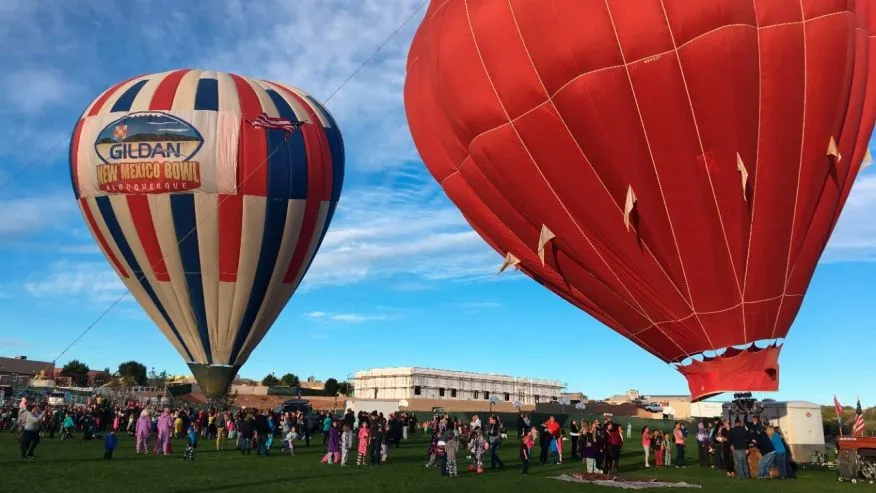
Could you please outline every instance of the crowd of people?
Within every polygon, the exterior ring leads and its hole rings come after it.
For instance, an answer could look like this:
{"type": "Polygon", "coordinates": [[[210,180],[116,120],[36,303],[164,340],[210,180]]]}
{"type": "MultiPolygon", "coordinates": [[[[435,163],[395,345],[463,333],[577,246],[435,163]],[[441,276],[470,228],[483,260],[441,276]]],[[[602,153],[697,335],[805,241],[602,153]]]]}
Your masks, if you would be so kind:
{"type": "MultiPolygon", "coordinates": [[[[245,409],[230,410],[177,408],[131,402],[116,404],[97,396],[85,406],[52,406],[23,401],[19,405],[0,408],[0,430],[20,431],[21,458],[33,459],[41,437],[69,439],[79,432],[83,440],[104,439],[105,459],[111,459],[118,442],[116,433],[125,433],[133,437],[136,454],[172,455],[172,438],[185,440],[184,459],[194,460],[199,441],[214,444],[217,451],[233,449],[244,455],[268,456],[273,448],[294,455],[298,441],[308,448],[314,435],[321,435],[326,451],[321,460],[325,464],[349,465],[351,452],[356,454],[355,465],[376,465],[387,463],[392,447],[397,447],[420,426],[415,414],[346,411],[337,415],[301,410],[288,411],[245,409]]],[[[622,448],[631,438],[631,427],[628,422],[625,439],[622,426],[608,417],[590,422],[571,420],[568,433],[553,416],[536,427],[527,413],[520,413],[517,425],[517,440],[523,475],[527,475],[535,444],[539,449],[537,457],[540,464],[562,464],[565,459],[580,460],[588,474],[617,474],[622,448]]],[[[750,420],[717,420],[697,423],[696,442],[699,465],[723,471],[727,477],[750,479],[748,456],[758,450],[758,478],[769,478],[774,465],[778,479],[794,478],[796,466],[780,428],[765,425],[756,416],[750,420]]],[[[432,436],[426,451],[426,468],[437,468],[441,474],[452,477],[458,474],[458,455],[465,454],[470,471],[483,475],[488,452],[490,470],[506,467],[499,453],[501,445],[508,438],[507,429],[499,416],[491,414],[483,424],[477,414],[468,421],[437,414],[422,424],[422,432],[432,436]]],[[[670,432],[645,426],[640,432],[645,468],[686,467],[687,426],[677,421],[670,432]]]]}
{"type": "MultiPolygon", "coordinates": [[[[738,417],[734,421],[718,419],[697,423],[696,441],[699,466],[712,468],[723,472],[728,477],[750,480],[749,457],[756,449],[760,456],[757,463],[758,471],[758,479],[768,479],[772,477],[770,472],[774,465],[777,479],[795,479],[796,466],[791,455],[791,451],[780,428],[762,424],[756,415],[749,421],[738,417]]],[[[665,433],[661,430],[652,430],[646,426],[642,431],[642,446],[644,450],[645,467],[651,467],[650,457],[654,457],[654,467],[685,467],[685,448],[687,440],[687,431],[684,423],[676,423],[672,433],[665,433]]]]}

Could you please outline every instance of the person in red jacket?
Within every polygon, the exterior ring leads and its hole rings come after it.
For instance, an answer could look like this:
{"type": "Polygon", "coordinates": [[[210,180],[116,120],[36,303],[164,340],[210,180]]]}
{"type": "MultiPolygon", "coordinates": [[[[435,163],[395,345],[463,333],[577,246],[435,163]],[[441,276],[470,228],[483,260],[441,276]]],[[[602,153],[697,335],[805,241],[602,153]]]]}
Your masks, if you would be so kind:
{"type": "Polygon", "coordinates": [[[556,442],[557,451],[559,462],[557,463],[561,464],[563,463],[562,448],[562,438],[560,429],[560,425],[554,416],[550,416],[544,425],[548,432],[551,436],[556,442]]]}

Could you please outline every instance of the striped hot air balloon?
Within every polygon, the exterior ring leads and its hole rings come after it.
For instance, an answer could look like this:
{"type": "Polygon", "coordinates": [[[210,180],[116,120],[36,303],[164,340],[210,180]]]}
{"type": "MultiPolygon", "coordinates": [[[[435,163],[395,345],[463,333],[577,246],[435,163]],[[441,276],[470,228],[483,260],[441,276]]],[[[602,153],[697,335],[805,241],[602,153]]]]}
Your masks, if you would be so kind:
{"type": "Polygon", "coordinates": [[[183,69],[135,77],[110,87],[87,107],[74,129],[69,152],[72,185],[85,221],[107,259],[132,294],[187,362],[209,398],[224,395],[232,378],[269,329],[304,277],[328,229],[341,192],[344,169],[344,150],[341,134],[328,110],[304,92],[288,85],[220,72],[183,69]]]}

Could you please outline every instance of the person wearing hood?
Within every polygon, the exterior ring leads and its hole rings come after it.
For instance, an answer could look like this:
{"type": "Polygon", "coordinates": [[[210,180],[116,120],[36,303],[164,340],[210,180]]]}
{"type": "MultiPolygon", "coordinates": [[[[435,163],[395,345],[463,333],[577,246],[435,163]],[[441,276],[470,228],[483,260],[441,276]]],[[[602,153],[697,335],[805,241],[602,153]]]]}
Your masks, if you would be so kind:
{"type": "Polygon", "coordinates": [[[157,428],[157,438],[159,451],[164,455],[170,455],[170,436],[173,425],[173,417],[171,416],[169,408],[165,408],[158,419],[157,428]]]}
{"type": "Polygon", "coordinates": [[[144,455],[148,454],[148,447],[147,443],[151,433],[152,423],[148,409],[143,409],[140,414],[140,416],[137,420],[135,429],[136,443],[136,452],[138,455],[142,453],[144,455]]]}

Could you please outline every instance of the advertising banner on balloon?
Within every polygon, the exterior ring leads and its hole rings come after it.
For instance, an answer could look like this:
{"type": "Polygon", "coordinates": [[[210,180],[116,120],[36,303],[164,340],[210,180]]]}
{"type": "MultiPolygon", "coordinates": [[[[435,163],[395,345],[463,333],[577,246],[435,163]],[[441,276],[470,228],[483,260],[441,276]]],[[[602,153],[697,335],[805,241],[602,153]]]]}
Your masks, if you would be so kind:
{"type": "Polygon", "coordinates": [[[194,110],[176,111],[148,111],[97,115],[85,118],[78,139],[78,181],[82,197],[122,194],[157,194],[196,191],[207,193],[236,194],[236,172],[240,116],[231,112],[194,110]]]}

